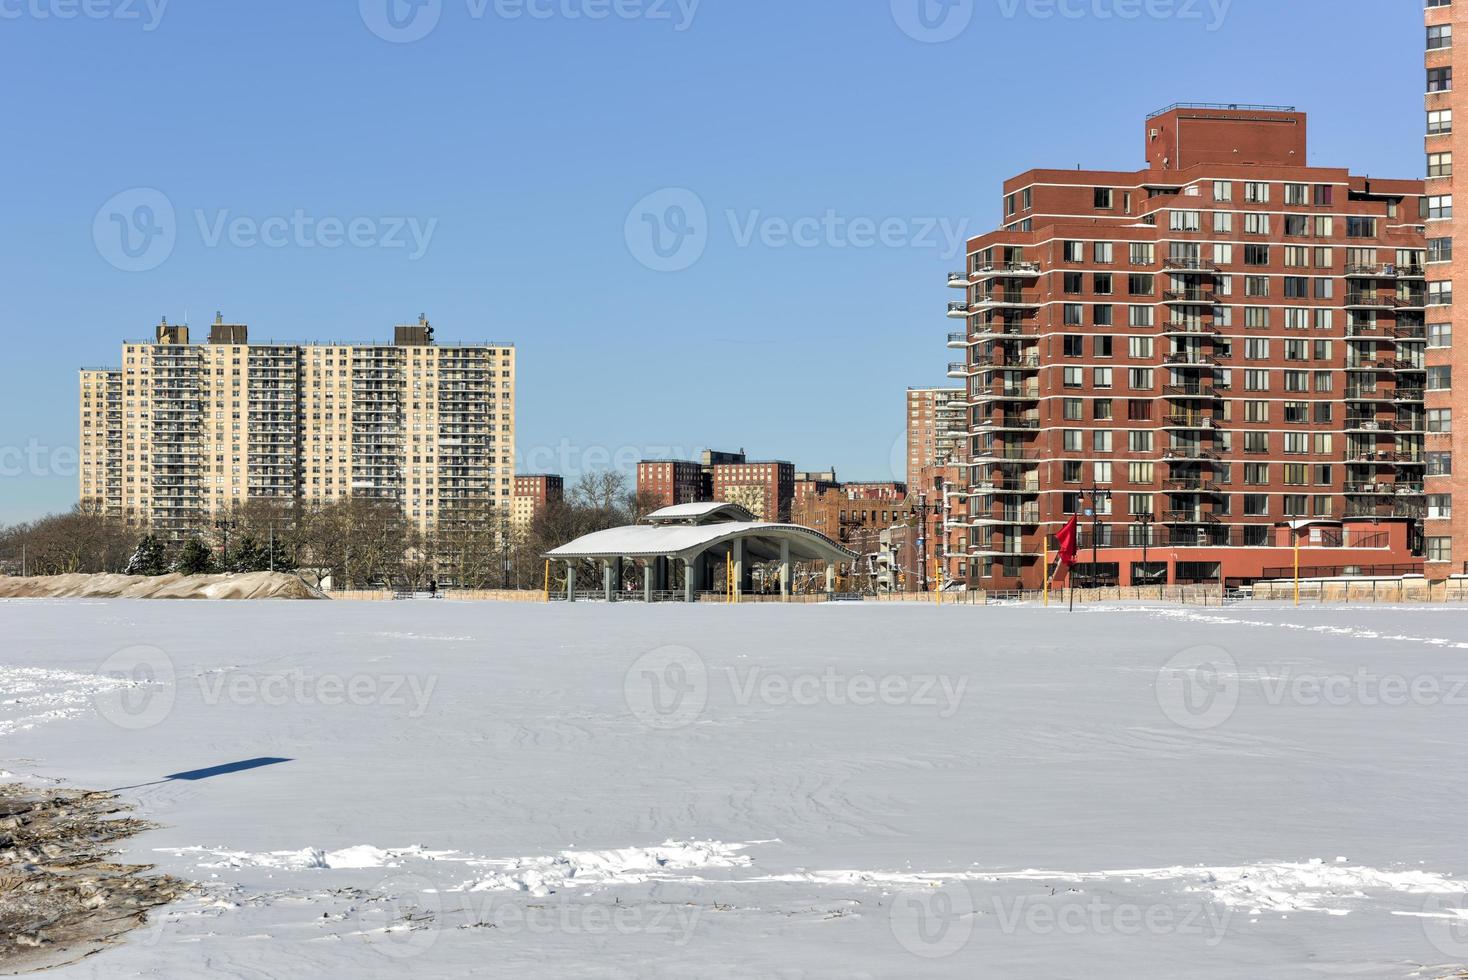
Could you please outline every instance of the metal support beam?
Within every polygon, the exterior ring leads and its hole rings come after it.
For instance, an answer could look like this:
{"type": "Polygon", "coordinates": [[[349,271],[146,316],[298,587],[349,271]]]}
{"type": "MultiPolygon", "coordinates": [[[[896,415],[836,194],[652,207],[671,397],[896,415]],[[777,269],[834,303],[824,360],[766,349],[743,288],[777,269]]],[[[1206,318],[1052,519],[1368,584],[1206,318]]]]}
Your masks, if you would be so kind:
{"type": "Polygon", "coordinates": [[[732,565],[733,579],[732,588],[735,602],[738,602],[742,597],[745,582],[744,567],[744,552],[742,539],[736,539],[733,543],[733,556],[732,565]]]}

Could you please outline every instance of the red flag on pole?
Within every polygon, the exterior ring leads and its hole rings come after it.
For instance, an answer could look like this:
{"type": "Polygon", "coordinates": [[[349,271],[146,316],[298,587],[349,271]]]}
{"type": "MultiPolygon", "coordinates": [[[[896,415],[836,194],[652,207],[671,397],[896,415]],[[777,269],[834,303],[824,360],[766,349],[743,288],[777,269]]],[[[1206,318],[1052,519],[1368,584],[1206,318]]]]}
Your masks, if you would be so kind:
{"type": "Polygon", "coordinates": [[[1059,562],[1069,568],[1075,564],[1078,552],[1078,519],[1074,515],[1057,535],[1058,553],[1059,562]]]}

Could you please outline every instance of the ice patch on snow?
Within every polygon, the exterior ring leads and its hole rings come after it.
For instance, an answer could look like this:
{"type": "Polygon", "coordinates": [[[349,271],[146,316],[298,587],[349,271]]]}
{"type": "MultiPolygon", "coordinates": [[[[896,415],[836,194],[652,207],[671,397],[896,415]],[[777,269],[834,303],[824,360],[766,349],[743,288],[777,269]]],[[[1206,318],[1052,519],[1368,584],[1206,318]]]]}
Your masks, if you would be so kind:
{"type": "Polygon", "coordinates": [[[1072,872],[1031,869],[1010,872],[972,871],[920,873],[843,870],[768,876],[759,880],[892,887],[939,884],[958,881],[1059,881],[1072,883],[1139,880],[1179,884],[1185,892],[1199,893],[1220,905],[1260,912],[1323,912],[1336,915],[1348,914],[1352,901],[1370,898],[1370,893],[1439,894],[1462,892],[1464,883],[1448,876],[1420,870],[1388,871],[1313,860],[1297,863],[1268,863],[1228,867],[1174,867],[1086,872],[1072,872]]]}
{"type": "Polygon", "coordinates": [[[199,868],[274,868],[288,870],[385,868],[401,866],[405,860],[448,861],[471,861],[453,851],[432,851],[418,845],[401,848],[380,848],[369,845],[357,845],[333,851],[311,847],[294,850],[251,852],[193,846],[180,848],[159,848],[154,850],[180,857],[193,855],[208,859],[197,861],[199,868]]]}
{"type": "Polygon", "coordinates": [[[526,892],[534,896],[545,896],[562,888],[602,885],[634,884],[656,879],[681,878],[685,880],[700,880],[691,876],[674,874],[698,869],[747,867],[753,860],[742,852],[749,844],[727,844],[715,841],[668,841],[660,846],[591,851],[563,851],[555,856],[527,857],[504,862],[503,867],[493,874],[466,882],[451,890],[475,892],[509,890],[526,892]]]}

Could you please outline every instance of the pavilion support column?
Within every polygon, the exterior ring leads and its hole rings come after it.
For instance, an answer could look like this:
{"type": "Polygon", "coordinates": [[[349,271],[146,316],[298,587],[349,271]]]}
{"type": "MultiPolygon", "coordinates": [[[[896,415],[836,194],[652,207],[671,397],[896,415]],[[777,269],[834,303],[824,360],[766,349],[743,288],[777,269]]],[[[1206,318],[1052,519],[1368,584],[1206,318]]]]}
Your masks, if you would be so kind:
{"type": "Polygon", "coordinates": [[[733,543],[732,568],[733,574],[733,580],[731,584],[735,601],[739,601],[742,597],[745,586],[743,539],[736,539],[733,543]]]}
{"type": "Polygon", "coordinates": [[[694,558],[683,558],[684,574],[684,601],[691,604],[694,600],[694,580],[697,573],[696,564],[701,563],[701,556],[694,558]]]}
{"type": "Polygon", "coordinates": [[[790,548],[788,540],[782,540],[780,555],[780,593],[783,599],[789,600],[791,592],[791,565],[790,548]]]}
{"type": "Polygon", "coordinates": [[[576,602],[576,593],[575,589],[576,579],[576,570],[574,560],[567,560],[567,602],[576,602]]]}
{"type": "Polygon", "coordinates": [[[653,584],[654,570],[657,559],[649,559],[644,562],[643,571],[643,584],[644,602],[648,604],[652,603],[653,584]]]}
{"type": "Polygon", "coordinates": [[[603,564],[603,575],[604,595],[605,601],[609,603],[615,601],[614,579],[615,569],[614,559],[604,559],[603,564]]]}
{"type": "Polygon", "coordinates": [[[829,595],[834,593],[834,581],[835,567],[833,562],[827,562],[825,571],[826,583],[826,591],[829,595]]]}

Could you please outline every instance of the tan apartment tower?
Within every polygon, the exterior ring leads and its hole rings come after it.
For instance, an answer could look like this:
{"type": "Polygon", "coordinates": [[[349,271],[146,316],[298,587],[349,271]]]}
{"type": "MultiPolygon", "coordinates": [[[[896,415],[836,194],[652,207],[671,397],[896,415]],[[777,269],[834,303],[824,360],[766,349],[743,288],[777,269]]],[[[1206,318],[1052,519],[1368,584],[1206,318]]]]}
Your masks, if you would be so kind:
{"type": "Polygon", "coordinates": [[[306,503],[364,496],[397,502],[406,517],[427,531],[460,520],[508,519],[514,489],[515,347],[510,343],[438,344],[428,320],[396,328],[393,343],[326,342],[306,344],[250,341],[247,327],[216,318],[206,343],[191,343],[188,326],[160,323],[153,339],[124,341],[120,367],[81,370],[80,498],[173,540],[203,531],[215,516],[251,499],[306,503]]]}

